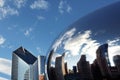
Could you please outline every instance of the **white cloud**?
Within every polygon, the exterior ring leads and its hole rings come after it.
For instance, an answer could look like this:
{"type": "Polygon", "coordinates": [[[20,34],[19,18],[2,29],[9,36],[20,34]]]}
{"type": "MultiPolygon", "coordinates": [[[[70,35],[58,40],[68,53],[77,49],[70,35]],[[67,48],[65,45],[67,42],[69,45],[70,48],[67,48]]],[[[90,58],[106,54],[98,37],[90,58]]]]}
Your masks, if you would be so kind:
{"type": "Polygon", "coordinates": [[[4,58],[0,58],[0,72],[3,73],[7,75],[11,75],[11,60],[9,60],[4,58]]]}
{"type": "Polygon", "coordinates": [[[16,6],[18,7],[16,8],[20,8],[24,6],[25,6],[25,4],[27,0],[14,0],[15,7],[16,6]]]}
{"type": "Polygon", "coordinates": [[[20,14],[19,13],[17,9],[11,7],[8,1],[4,0],[0,0],[0,20],[9,16],[16,15],[20,14]]]}
{"type": "Polygon", "coordinates": [[[58,7],[60,13],[63,14],[65,12],[71,13],[70,12],[72,11],[72,7],[65,1],[61,0],[58,7]]]}
{"type": "Polygon", "coordinates": [[[68,5],[67,8],[67,12],[70,13],[72,9],[71,6],[68,5]]]}
{"type": "Polygon", "coordinates": [[[11,26],[10,26],[6,29],[11,30],[12,30],[18,27],[18,25],[13,25],[11,26]]]}
{"type": "Polygon", "coordinates": [[[37,53],[41,53],[41,48],[40,47],[36,47],[36,50],[39,52],[37,53]]]}
{"type": "Polygon", "coordinates": [[[44,0],[37,0],[35,1],[34,2],[34,3],[30,5],[30,8],[33,9],[41,9],[45,10],[48,9],[48,3],[49,5],[48,1],[44,0]]]}
{"type": "Polygon", "coordinates": [[[4,7],[0,7],[0,20],[4,18],[5,18],[10,15],[10,16],[14,15],[18,15],[19,13],[16,9],[9,7],[11,6],[6,6],[4,7]]]}
{"type": "Polygon", "coordinates": [[[4,0],[0,0],[0,7],[3,7],[5,2],[4,0]]]}
{"type": "Polygon", "coordinates": [[[6,39],[2,36],[0,36],[0,45],[4,44],[5,40],[6,39]]]}
{"type": "Polygon", "coordinates": [[[1,77],[0,76],[0,80],[9,80],[9,79],[1,77]]]}
{"type": "Polygon", "coordinates": [[[38,20],[44,20],[46,18],[42,16],[37,16],[38,20]]]}
{"type": "Polygon", "coordinates": [[[25,36],[29,36],[33,29],[32,28],[28,28],[25,32],[24,34],[25,36]]]}

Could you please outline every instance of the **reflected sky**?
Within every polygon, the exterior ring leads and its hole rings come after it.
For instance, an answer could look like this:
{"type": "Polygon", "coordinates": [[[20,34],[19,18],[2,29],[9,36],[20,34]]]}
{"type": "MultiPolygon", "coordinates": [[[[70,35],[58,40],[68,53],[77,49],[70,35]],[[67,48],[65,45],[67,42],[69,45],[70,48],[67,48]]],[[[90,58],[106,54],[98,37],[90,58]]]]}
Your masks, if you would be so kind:
{"type": "Polygon", "coordinates": [[[118,54],[119,56],[120,54],[120,26],[120,8],[120,2],[103,8],[95,11],[96,12],[91,13],[84,17],[80,19],[70,26],[56,41],[53,45],[52,47],[55,51],[53,55],[52,60],[53,65],[54,65],[55,59],[55,57],[59,56],[63,53],[65,52],[66,54],[65,58],[65,62],[67,62],[70,69],[72,69],[72,66],[76,65],[79,60],[81,55],[84,54],[86,55],[88,61],[91,63],[95,60],[96,56],[96,51],[99,46],[103,44],[108,43],[109,47],[108,48],[108,52],[111,65],[114,66],[113,60],[113,56],[118,54]]]}

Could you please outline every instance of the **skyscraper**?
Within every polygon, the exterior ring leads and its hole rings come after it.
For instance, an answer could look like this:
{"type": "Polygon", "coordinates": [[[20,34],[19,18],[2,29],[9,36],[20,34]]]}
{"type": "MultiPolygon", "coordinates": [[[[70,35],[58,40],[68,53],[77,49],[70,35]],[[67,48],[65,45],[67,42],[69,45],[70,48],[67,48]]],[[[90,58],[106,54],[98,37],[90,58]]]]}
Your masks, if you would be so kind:
{"type": "Polygon", "coordinates": [[[12,58],[12,75],[11,80],[38,80],[38,61],[36,57],[34,56],[28,51],[22,47],[18,48],[17,50],[13,51],[12,58]]]}
{"type": "Polygon", "coordinates": [[[39,80],[43,80],[45,75],[45,61],[46,57],[44,56],[38,56],[38,63],[39,75],[39,80]]]}

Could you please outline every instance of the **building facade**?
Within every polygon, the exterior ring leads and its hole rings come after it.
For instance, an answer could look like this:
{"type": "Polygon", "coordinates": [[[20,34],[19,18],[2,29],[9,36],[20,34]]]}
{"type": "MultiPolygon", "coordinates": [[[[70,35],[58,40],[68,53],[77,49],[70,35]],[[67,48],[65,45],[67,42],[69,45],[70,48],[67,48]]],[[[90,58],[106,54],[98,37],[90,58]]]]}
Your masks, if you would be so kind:
{"type": "Polygon", "coordinates": [[[34,56],[28,51],[22,47],[18,48],[17,50],[13,51],[12,58],[12,73],[11,80],[38,80],[38,61],[36,57],[34,56]]]}
{"type": "Polygon", "coordinates": [[[45,74],[45,61],[46,57],[44,56],[38,56],[38,63],[39,75],[39,80],[44,80],[45,74]]]}

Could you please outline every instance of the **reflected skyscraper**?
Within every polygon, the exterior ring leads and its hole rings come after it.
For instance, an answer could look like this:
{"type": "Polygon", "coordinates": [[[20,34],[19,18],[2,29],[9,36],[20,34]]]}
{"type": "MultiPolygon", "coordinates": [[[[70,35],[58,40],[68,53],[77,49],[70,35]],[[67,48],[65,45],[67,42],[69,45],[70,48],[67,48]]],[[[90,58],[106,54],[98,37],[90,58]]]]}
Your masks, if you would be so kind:
{"type": "Polygon", "coordinates": [[[109,70],[110,63],[108,53],[108,44],[104,44],[100,46],[99,46],[96,52],[97,56],[98,67],[99,66],[100,67],[100,71],[101,71],[103,77],[107,77],[111,75],[110,72],[110,68],[109,70]]]}
{"type": "Polygon", "coordinates": [[[13,51],[12,58],[12,75],[11,80],[38,80],[38,62],[37,58],[28,51],[22,47],[18,48],[17,50],[13,51]]]}
{"type": "Polygon", "coordinates": [[[67,62],[64,63],[65,67],[65,73],[68,74],[69,73],[68,70],[67,62]]]}
{"type": "Polygon", "coordinates": [[[56,57],[55,64],[55,71],[57,79],[58,80],[64,80],[64,77],[66,73],[65,68],[64,59],[65,53],[63,53],[63,55],[59,57],[56,57]]]}
{"type": "Polygon", "coordinates": [[[117,55],[113,57],[113,62],[114,60],[115,65],[117,68],[119,72],[120,75],[120,55],[117,55]]]}
{"type": "Polygon", "coordinates": [[[81,55],[81,57],[77,64],[78,70],[79,75],[80,74],[82,80],[93,80],[93,78],[90,67],[89,61],[86,61],[86,56],[85,55],[81,55]]]}
{"type": "Polygon", "coordinates": [[[102,75],[100,69],[98,65],[97,59],[95,59],[93,63],[91,65],[91,70],[93,77],[94,80],[102,80],[102,75]]]}

